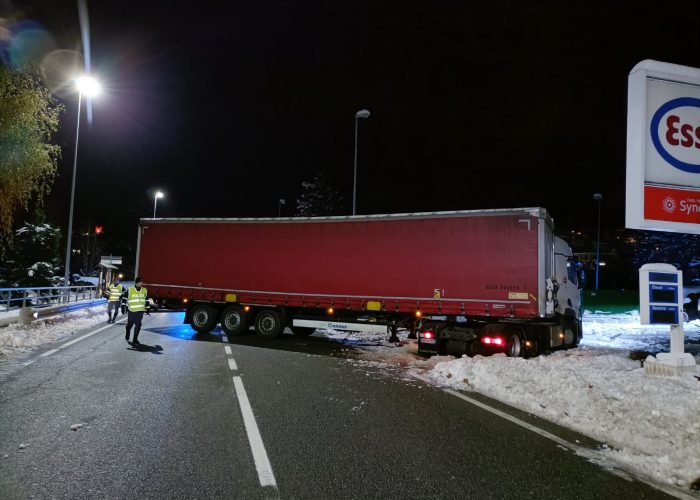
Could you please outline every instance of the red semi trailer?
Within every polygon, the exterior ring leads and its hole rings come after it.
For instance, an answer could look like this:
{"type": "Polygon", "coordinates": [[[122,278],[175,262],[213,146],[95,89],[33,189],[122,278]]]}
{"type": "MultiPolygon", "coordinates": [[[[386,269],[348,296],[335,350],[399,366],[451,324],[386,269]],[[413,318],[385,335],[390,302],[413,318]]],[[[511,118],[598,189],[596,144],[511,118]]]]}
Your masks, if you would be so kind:
{"type": "Polygon", "coordinates": [[[245,219],[140,219],[136,270],[146,281],[150,295],[160,306],[186,308],[185,322],[199,332],[211,331],[219,323],[228,336],[246,333],[252,325],[260,337],[277,337],[288,325],[296,335],[310,335],[316,328],[387,333],[395,337],[398,326],[419,331],[419,352],[456,354],[501,351],[513,356],[527,356],[555,347],[577,345],[581,337],[579,277],[570,247],[553,233],[553,221],[544,208],[486,210],[340,217],[245,219]]]}

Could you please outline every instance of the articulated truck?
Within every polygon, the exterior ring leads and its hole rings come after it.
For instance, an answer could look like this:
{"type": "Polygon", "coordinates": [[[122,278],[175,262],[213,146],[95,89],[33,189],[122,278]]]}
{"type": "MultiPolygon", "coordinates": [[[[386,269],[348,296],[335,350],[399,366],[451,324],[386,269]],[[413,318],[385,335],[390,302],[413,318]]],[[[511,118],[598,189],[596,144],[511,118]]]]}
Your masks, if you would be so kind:
{"type": "Polygon", "coordinates": [[[259,337],[277,338],[288,326],[294,335],[310,335],[318,328],[364,332],[384,332],[396,341],[398,328],[405,328],[418,338],[419,354],[484,354],[502,352],[509,356],[533,356],[545,350],[577,346],[582,336],[579,268],[567,243],[553,234],[553,220],[543,207],[487,210],[335,217],[287,218],[182,218],[140,219],[136,267],[158,307],[185,308],[185,320],[196,332],[209,332],[219,324],[228,337],[245,334],[252,328],[259,337]]]}

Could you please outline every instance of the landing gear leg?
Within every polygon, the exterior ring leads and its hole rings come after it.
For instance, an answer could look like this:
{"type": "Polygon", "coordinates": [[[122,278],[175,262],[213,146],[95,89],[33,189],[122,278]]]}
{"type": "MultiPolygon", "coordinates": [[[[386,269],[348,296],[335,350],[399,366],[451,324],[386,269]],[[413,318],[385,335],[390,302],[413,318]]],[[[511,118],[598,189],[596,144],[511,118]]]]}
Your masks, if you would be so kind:
{"type": "Polygon", "coordinates": [[[410,339],[417,339],[416,331],[417,327],[417,323],[421,320],[415,320],[417,321],[412,321],[411,324],[408,337],[410,339]]]}
{"type": "Polygon", "coordinates": [[[391,330],[391,334],[389,340],[389,342],[399,342],[399,338],[397,334],[398,327],[397,326],[396,321],[392,322],[390,326],[391,330]]]}

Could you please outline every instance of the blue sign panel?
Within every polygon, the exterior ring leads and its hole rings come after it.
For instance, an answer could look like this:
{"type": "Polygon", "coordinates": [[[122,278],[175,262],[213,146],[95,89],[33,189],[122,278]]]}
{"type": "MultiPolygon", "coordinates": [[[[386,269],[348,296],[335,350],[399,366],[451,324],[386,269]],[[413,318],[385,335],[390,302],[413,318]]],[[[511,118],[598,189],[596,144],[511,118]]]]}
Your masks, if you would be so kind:
{"type": "Polygon", "coordinates": [[[679,324],[679,308],[672,306],[660,306],[650,305],[650,324],[679,324]]]}
{"type": "Polygon", "coordinates": [[[678,283],[678,274],[673,273],[649,272],[649,282],[674,283],[678,283]]]}
{"type": "Polygon", "coordinates": [[[678,304],[678,287],[671,285],[661,285],[649,284],[649,303],[661,303],[678,304]]]}

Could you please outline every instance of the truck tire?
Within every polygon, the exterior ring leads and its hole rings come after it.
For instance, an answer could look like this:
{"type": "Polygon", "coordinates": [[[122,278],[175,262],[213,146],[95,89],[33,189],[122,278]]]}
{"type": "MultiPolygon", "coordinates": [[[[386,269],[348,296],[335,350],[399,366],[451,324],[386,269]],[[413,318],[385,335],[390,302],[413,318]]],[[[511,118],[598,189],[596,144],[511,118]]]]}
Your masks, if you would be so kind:
{"type": "Polygon", "coordinates": [[[216,311],[211,306],[204,304],[196,304],[192,307],[190,316],[191,326],[197,333],[208,333],[216,326],[217,320],[216,311]]]}
{"type": "Polygon", "coordinates": [[[220,322],[223,331],[229,335],[241,335],[248,331],[248,324],[247,317],[242,308],[237,305],[231,305],[226,307],[222,313],[220,322]]]}
{"type": "Polygon", "coordinates": [[[563,332],[564,336],[563,343],[566,348],[570,348],[577,347],[580,341],[580,334],[578,324],[576,320],[572,319],[566,319],[563,325],[563,332]]]}
{"type": "Polygon", "coordinates": [[[309,336],[315,332],[317,328],[309,327],[292,326],[291,329],[295,336],[309,336]]]}
{"type": "Polygon", "coordinates": [[[255,330],[257,335],[264,338],[275,338],[281,334],[284,328],[284,324],[282,314],[278,311],[274,309],[262,309],[257,315],[255,319],[255,330]]]}
{"type": "Polygon", "coordinates": [[[506,350],[505,352],[508,357],[522,357],[525,352],[525,347],[522,335],[517,331],[512,330],[507,333],[506,338],[506,350]]]}

